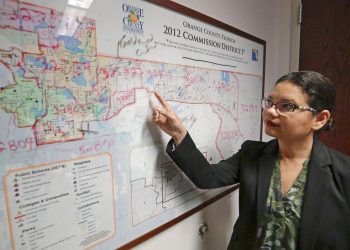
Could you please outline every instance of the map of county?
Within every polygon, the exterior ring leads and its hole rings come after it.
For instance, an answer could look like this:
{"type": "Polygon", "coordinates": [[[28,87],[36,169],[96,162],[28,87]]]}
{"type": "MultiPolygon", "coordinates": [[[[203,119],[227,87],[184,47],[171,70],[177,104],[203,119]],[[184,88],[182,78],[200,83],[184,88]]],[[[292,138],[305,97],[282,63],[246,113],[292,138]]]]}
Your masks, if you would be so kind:
{"type": "MultiPolygon", "coordinates": [[[[238,118],[239,106],[236,99],[232,99],[232,94],[237,96],[239,80],[237,75],[231,72],[220,72],[186,66],[165,64],[146,61],[123,59],[112,57],[100,56],[96,54],[96,29],[94,20],[87,18],[80,19],[74,35],[57,35],[57,29],[71,26],[71,18],[51,9],[13,1],[5,1],[0,10],[1,14],[0,25],[0,75],[1,79],[0,100],[0,106],[5,112],[17,114],[18,127],[32,127],[37,145],[47,144],[84,139],[84,133],[83,124],[93,121],[105,121],[117,115],[125,106],[135,103],[135,89],[157,90],[168,99],[180,102],[203,104],[211,104],[215,113],[224,110],[231,113],[232,117],[238,118]]],[[[219,136],[227,136],[227,131],[221,131],[219,136]]],[[[247,107],[256,112],[258,107],[247,107]]],[[[234,132],[238,137],[240,132],[234,132]]]]}
{"type": "MultiPolygon", "coordinates": [[[[50,212],[47,217],[37,216],[46,225],[40,228],[34,219],[29,222],[37,226],[37,230],[52,230],[52,235],[44,240],[34,239],[37,246],[57,244],[57,250],[64,239],[69,249],[81,249],[85,246],[92,247],[95,243],[104,244],[100,249],[112,249],[140,236],[193,208],[212,195],[211,191],[197,189],[168,157],[164,151],[168,139],[151,121],[152,106],[158,104],[153,91],[160,93],[179,116],[195,141],[198,148],[210,163],[216,162],[231,155],[238,150],[243,140],[260,138],[261,115],[260,102],[263,76],[237,71],[223,70],[157,61],[120,57],[116,55],[98,53],[98,42],[104,38],[98,37],[98,18],[73,17],[51,8],[18,1],[0,0],[0,117],[2,129],[0,133],[0,159],[3,166],[0,170],[0,229],[5,232],[0,239],[6,248],[19,244],[22,235],[16,219],[23,218],[14,211],[24,212],[16,203],[26,202],[27,209],[39,209],[43,201],[36,201],[36,195],[50,196],[63,185],[66,190],[60,201],[45,209],[50,212]],[[80,237],[71,227],[71,232],[63,232],[60,237],[55,237],[55,231],[48,226],[67,226],[60,221],[56,223],[42,218],[54,218],[50,215],[56,213],[55,206],[64,208],[67,203],[78,207],[77,211],[70,210],[70,217],[66,217],[64,221],[76,221],[76,231],[85,231],[80,237]],[[96,226],[109,225],[105,230],[96,232],[88,226],[82,229],[82,223],[90,224],[83,218],[87,214],[96,221],[96,226]],[[40,181],[42,194],[25,178],[40,181]],[[20,194],[22,185],[28,185],[27,201],[20,194]],[[108,211],[110,217],[104,218],[98,211],[108,211]],[[110,222],[98,223],[101,217],[110,222]],[[40,173],[46,169],[48,173],[40,173]],[[96,207],[101,210],[91,210],[96,207]]],[[[159,43],[152,49],[168,49],[159,43]]]]}

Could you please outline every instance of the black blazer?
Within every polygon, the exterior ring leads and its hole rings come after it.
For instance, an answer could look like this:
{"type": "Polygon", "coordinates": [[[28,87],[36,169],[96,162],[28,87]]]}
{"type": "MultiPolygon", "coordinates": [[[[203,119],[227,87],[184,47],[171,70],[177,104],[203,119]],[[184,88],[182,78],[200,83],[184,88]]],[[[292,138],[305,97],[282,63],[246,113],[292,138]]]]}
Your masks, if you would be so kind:
{"type": "MultiPolygon", "coordinates": [[[[269,142],[245,141],[238,152],[231,157],[216,164],[210,165],[203,155],[196,147],[188,133],[176,150],[171,139],[167,147],[167,151],[170,156],[198,188],[209,189],[240,183],[239,200],[239,216],[235,224],[233,232],[228,248],[236,250],[256,249],[257,222],[261,219],[264,211],[272,170],[278,155],[278,141],[275,139],[269,142]]],[[[313,144],[303,202],[297,249],[306,250],[316,250],[327,249],[346,250],[350,249],[350,157],[329,148],[316,139],[313,144]]]]}

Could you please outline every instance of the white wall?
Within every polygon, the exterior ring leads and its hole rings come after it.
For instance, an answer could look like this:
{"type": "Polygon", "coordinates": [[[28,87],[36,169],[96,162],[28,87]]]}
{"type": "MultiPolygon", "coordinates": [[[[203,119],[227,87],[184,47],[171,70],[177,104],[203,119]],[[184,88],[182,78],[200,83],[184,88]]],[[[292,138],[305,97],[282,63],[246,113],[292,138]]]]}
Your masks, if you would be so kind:
{"type": "MultiPolygon", "coordinates": [[[[176,2],[214,18],[262,39],[266,41],[265,94],[268,94],[271,90],[275,81],[284,74],[298,69],[299,51],[299,26],[297,23],[297,9],[299,4],[299,0],[218,0],[176,0],[176,2]]],[[[231,235],[234,222],[237,218],[238,214],[238,190],[188,218],[134,248],[134,249],[151,250],[162,249],[173,250],[171,249],[192,250],[214,249],[217,250],[226,249],[228,243],[231,235]],[[202,238],[198,235],[198,227],[203,221],[207,222],[209,229],[208,233],[202,238]]],[[[269,136],[263,136],[264,141],[269,140],[269,136]]]]}

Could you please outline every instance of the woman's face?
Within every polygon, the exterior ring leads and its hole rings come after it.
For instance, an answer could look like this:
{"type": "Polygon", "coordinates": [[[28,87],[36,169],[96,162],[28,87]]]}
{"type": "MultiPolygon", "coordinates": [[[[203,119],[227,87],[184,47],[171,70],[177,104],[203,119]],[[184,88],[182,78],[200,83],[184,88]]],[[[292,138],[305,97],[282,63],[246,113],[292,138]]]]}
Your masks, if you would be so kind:
{"type": "MultiPolygon", "coordinates": [[[[280,112],[276,110],[275,105],[267,109],[263,109],[263,119],[265,127],[265,133],[275,138],[289,140],[302,140],[309,136],[312,136],[314,131],[313,126],[316,118],[313,115],[311,111],[296,109],[292,112],[280,112]]],[[[309,107],[308,102],[308,96],[301,87],[295,85],[287,80],[279,83],[273,88],[272,93],[268,97],[275,104],[282,102],[286,102],[295,104],[299,106],[309,107]]]]}

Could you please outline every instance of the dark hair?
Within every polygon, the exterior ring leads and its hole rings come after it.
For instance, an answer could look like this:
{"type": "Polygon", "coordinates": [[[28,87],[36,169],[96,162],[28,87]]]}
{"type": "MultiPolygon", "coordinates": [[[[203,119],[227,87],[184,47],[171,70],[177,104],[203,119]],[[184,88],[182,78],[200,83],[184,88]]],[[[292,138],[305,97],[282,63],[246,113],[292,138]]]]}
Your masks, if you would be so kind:
{"type": "Polygon", "coordinates": [[[323,127],[319,131],[323,130],[328,131],[335,127],[335,122],[332,115],[334,109],[336,92],[333,84],[328,78],[317,72],[311,71],[300,71],[298,72],[292,72],[287,74],[283,76],[277,80],[275,86],[279,83],[284,81],[288,81],[292,83],[297,86],[301,87],[309,97],[308,105],[316,110],[317,113],[323,110],[327,110],[331,113],[331,117],[323,127]]]}

